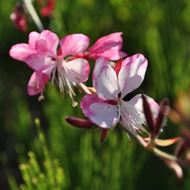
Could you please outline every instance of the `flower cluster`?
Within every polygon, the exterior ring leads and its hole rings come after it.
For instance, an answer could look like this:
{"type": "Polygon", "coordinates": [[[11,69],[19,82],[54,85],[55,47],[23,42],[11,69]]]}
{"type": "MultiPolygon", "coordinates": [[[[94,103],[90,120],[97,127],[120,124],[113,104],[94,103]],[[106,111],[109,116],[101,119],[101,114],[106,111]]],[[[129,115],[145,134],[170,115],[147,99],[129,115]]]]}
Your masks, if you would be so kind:
{"type": "MultiPolygon", "coordinates": [[[[175,104],[173,109],[169,108],[169,103],[166,98],[159,104],[150,97],[146,95],[138,94],[130,99],[131,93],[140,86],[144,79],[148,65],[148,61],[145,56],[139,53],[129,56],[126,52],[122,50],[123,41],[121,32],[115,32],[97,39],[93,45],[90,44],[90,39],[87,35],[81,34],[73,34],[67,35],[60,39],[54,32],[44,29],[43,25],[33,5],[32,0],[24,0],[21,2],[17,3],[10,17],[15,26],[23,32],[27,30],[29,20],[32,20],[36,25],[40,33],[34,31],[29,34],[29,38],[27,43],[20,43],[12,46],[9,53],[11,57],[27,64],[33,71],[28,83],[27,91],[30,96],[39,95],[39,100],[43,99],[43,93],[48,82],[57,86],[61,94],[68,94],[72,101],[72,105],[76,107],[77,103],[74,99],[75,93],[75,87],[79,87],[85,94],[80,103],[80,107],[86,118],[79,118],[72,116],[67,116],[66,121],[72,125],[81,128],[89,129],[95,126],[101,129],[100,141],[103,142],[107,136],[108,132],[117,125],[118,125],[141,145],[146,150],[150,151],[163,160],[169,168],[173,170],[178,178],[182,178],[183,174],[181,166],[185,166],[190,164],[190,132],[186,127],[181,128],[181,135],[173,138],[165,139],[160,139],[161,132],[166,124],[166,116],[169,116],[172,121],[180,125],[190,127],[190,105],[189,101],[190,93],[185,93],[180,95],[175,104]],[[177,143],[173,155],[161,150],[160,147],[164,147],[175,144],[177,143]],[[93,68],[92,75],[92,86],[86,86],[86,82],[89,78],[90,68],[93,68]]],[[[36,0],[39,7],[41,16],[51,17],[55,8],[56,0],[36,0]]]]}
{"type": "MultiPolygon", "coordinates": [[[[21,43],[12,46],[9,53],[12,58],[26,63],[33,71],[33,73],[28,83],[27,91],[29,95],[40,95],[41,98],[46,85],[49,81],[57,86],[61,94],[67,93],[70,97],[74,106],[78,105],[74,99],[76,86],[80,87],[86,94],[80,102],[80,106],[86,118],[67,117],[66,121],[75,126],[82,128],[90,128],[95,126],[101,129],[101,143],[106,137],[109,130],[119,124],[123,130],[138,141],[145,149],[150,150],[164,161],[170,168],[174,170],[177,176],[181,178],[183,173],[179,164],[183,158],[190,160],[186,153],[190,146],[190,134],[184,131],[183,138],[177,137],[169,139],[159,139],[160,134],[166,123],[166,116],[170,113],[168,100],[163,100],[160,105],[150,97],[146,95],[138,94],[128,100],[127,96],[141,85],[144,79],[148,64],[148,60],[140,53],[129,56],[122,49],[123,44],[122,33],[120,32],[111,33],[96,40],[94,44],[90,46],[90,39],[87,35],[81,34],[73,34],[67,35],[60,39],[56,34],[48,30],[44,30],[40,33],[32,31],[29,35],[28,43],[21,43]],[[156,146],[168,146],[177,142],[180,141],[173,156],[160,150],[156,146]],[[92,73],[92,87],[86,86],[85,82],[89,79],[90,69],[90,61],[92,61],[93,72],[92,73]]],[[[179,113],[173,112],[172,116],[176,121],[176,115],[179,119],[179,113]]],[[[184,123],[187,123],[187,119],[184,119],[184,123]]]]}
{"type": "MultiPolygon", "coordinates": [[[[83,34],[71,34],[66,36],[59,40],[58,36],[55,33],[45,30],[40,33],[34,32],[30,32],[28,43],[24,43],[13,45],[10,51],[10,56],[18,60],[26,63],[34,71],[28,83],[28,94],[33,95],[42,94],[46,84],[50,80],[56,83],[62,93],[66,92],[71,98],[74,106],[76,103],[73,98],[75,94],[73,87],[77,85],[82,84],[88,80],[90,71],[89,61],[90,59],[95,60],[95,64],[92,77],[94,93],[89,93],[82,98],[81,103],[81,108],[85,115],[90,121],[103,129],[109,129],[115,126],[118,122],[125,128],[135,134],[138,131],[142,129],[146,122],[143,110],[142,97],[140,93],[128,101],[124,100],[125,96],[140,86],[144,78],[148,63],[147,59],[141,54],[136,54],[128,57],[125,52],[121,50],[123,41],[120,32],[110,34],[99,39],[89,48],[89,37],[83,34]]],[[[158,113],[159,105],[151,98],[146,96],[149,103],[153,109],[154,114],[158,113]]]]}
{"type": "MultiPolygon", "coordinates": [[[[10,16],[10,18],[15,27],[19,29],[20,31],[25,32],[27,31],[29,22],[32,20],[36,25],[40,31],[43,29],[43,26],[37,13],[34,7],[33,6],[33,1],[31,0],[23,0],[16,2],[16,3],[12,12],[10,16]]],[[[51,17],[55,8],[56,2],[56,0],[38,0],[37,3],[40,9],[40,15],[44,17],[51,17]]]]}
{"type": "Polygon", "coordinates": [[[28,95],[36,95],[43,92],[45,86],[50,79],[57,84],[62,94],[65,90],[72,99],[74,104],[73,96],[75,95],[73,88],[73,86],[77,85],[86,81],[89,76],[90,68],[88,60],[91,59],[95,59],[101,56],[107,59],[114,60],[119,59],[127,55],[121,51],[122,46],[122,42],[121,33],[113,33],[109,35],[105,36],[101,38],[92,46],[88,49],[89,43],[89,37],[83,34],[72,34],[66,36],[60,40],[56,34],[45,29],[42,33],[32,32],[30,33],[28,43],[17,44],[12,47],[10,51],[10,56],[18,60],[26,63],[30,68],[34,70],[28,84],[28,95]]]}

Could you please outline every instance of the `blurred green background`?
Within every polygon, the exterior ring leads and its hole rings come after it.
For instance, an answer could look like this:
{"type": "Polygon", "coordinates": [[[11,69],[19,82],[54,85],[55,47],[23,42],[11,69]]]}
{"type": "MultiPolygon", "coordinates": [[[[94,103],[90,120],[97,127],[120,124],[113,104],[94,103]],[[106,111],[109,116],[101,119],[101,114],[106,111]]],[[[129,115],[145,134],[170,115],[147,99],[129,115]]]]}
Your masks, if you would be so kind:
{"type": "MultiPolygon", "coordinates": [[[[70,99],[60,95],[51,85],[46,89],[44,101],[38,102],[36,97],[29,97],[26,92],[26,86],[32,71],[23,63],[11,59],[8,54],[10,47],[14,44],[27,41],[29,31],[37,30],[33,23],[29,23],[29,29],[27,33],[22,33],[14,27],[10,20],[10,16],[16,1],[0,1],[0,109],[0,189],[19,189],[19,184],[25,184],[20,189],[48,189],[89,190],[145,190],[160,189],[165,190],[190,189],[190,177],[189,172],[186,168],[184,181],[178,181],[172,171],[166,167],[162,161],[142,149],[134,142],[129,140],[127,134],[117,128],[111,131],[107,139],[102,145],[99,141],[100,130],[84,130],[73,128],[63,121],[66,115],[72,115],[81,116],[80,107],[72,108],[70,99]],[[40,141],[34,120],[37,116],[41,121],[41,126],[46,143],[40,141]],[[20,163],[27,163],[23,166],[19,169],[20,163]],[[54,176],[58,182],[53,183],[54,176]],[[44,184],[43,188],[38,184],[44,184]],[[49,188],[44,186],[49,184],[49,188]]],[[[171,104],[179,92],[188,89],[190,81],[190,0],[145,0],[141,1],[137,0],[57,0],[52,19],[41,18],[45,26],[55,32],[61,37],[70,33],[83,33],[91,37],[91,43],[103,35],[119,31],[123,32],[124,45],[123,49],[130,54],[141,52],[149,59],[149,66],[144,83],[139,91],[148,94],[158,101],[165,97],[170,99],[171,104]]],[[[178,129],[169,122],[163,135],[172,137],[178,129]]]]}

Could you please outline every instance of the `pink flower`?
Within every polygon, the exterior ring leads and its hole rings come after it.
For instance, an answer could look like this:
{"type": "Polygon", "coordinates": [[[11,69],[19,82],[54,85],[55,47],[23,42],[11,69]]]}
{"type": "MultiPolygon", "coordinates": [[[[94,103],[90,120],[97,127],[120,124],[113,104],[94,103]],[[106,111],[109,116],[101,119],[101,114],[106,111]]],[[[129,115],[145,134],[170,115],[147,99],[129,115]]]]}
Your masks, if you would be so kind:
{"type": "Polygon", "coordinates": [[[88,46],[89,42],[89,38],[82,34],[72,34],[65,37],[59,41],[57,35],[50,31],[46,30],[40,33],[34,32],[29,33],[29,39],[28,44],[24,43],[13,45],[9,53],[11,57],[24,62],[31,68],[35,71],[30,80],[28,86],[28,91],[29,95],[35,95],[43,91],[45,85],[50,78],[56,82],[61,92],[65,90],[69,94],[72,99],[74,92],[71,86],[79,83],[84,82],[88,79],[90,68],[87,60],[82,58],[74,58],[74,56],[78,54],[83,52],[88,46]],[[59,43],[61,48],[60,54],[57,53],[57,50],[59,43]]]}
{"type": "Polygon", "coordinates": [[[29,95],[35,95],[43,92],[45,85],[49,79],[51,79],[56,82],[61,92],[65,90],[70,96],[72,98],[75,94],[71,86],[77,84],[87,81],[90,69],[87,58],[91,58],[95,59],[101,56],[113,60],[118,59],[127,55],[121,51],[122,46],[122,42],[121,33],[115,33],[105,36],[101,38],[87,51],[89,44],[89,40],[88,36],[81,34],[74,34],[68,35],[59,41],[59,40],[56,34],[48,30],[44,30],[44,31],[40,33],[34,32],[29,33],[29,39],[28,43],[24,43],[13,45],[10,51],[10,56],[20,61],[24,62],[31,68],[36,72],[32,76],[28,85],[28,91],[29,95]],[[59,44],[60,46],[59,52],[57,49],[59,44]]]}
{"type": "MultiPolygon", "coordinates": [[[[96,90],[96,94],[85,95],[81,102],[81,107],[86,117],[87,117],[94,123],[104,129],[109,129],[115,126],[118,122],[124,127],[133,132],[137,130],[142,129],[142,125],[145,124],[145,118],[143,113],[142,98],[140,94],[134,97],[128,101],[124,101],[124,97],[131,92],[140,86],[144,78],[147,67],[147,60],[142,54],[136,54],[118,63],[119,65],[119,70],[117,64],[116,67],[117,72],[113,69],[111,65],[103,58],[99,58],[96,63],[93,73],[93,85],[96,90]]],[[[151,106],[157,112],[159,108],[158,104],[151,98],[147,96],[147,99],[151,106]]]]}
{"type": "Polygon", "coordinates": [[[34,71],[36,72],[32,72],[34,73],[32,74],[28,83],[28,89],[27,87],[28,94],[32,96],[40,93],[42,94],[43,92],[43,90],[45,86],[49,79],[49,76],[40,72],[34,71]]]}
{"type": "Polygon", "coordinates": [[[117,33],[112,33],[108,35],[102,37],[98,39],[95,43],[89,50],[89,55],[88,55],[91,59],[95,59],[95,60],[99,57],[103,57],[109,60],[113,60],[114,61],[127,56],[127,54],[122,51],[121,52],[123,40],[122,39],[122,33],[120,32],[115,32],[117,33]]]}
{"type": "Polygon", "coordinates": [[[28,26],[27,25],[27,20],[25,11],[23,5],[23,3],[17,3],[13,11],[10,16],[10,18],[13,23],[20,31],[24,32],[26,31],[28,26]]]}
{"type": "Polygon", "coordinates": [[[44,16],[52,16],[53,11],[55,7],[56,1],[57,0],[46,0],[46,4],[44,7],[43,4],[42,0],[38,0],[38,5],[39,3],[42,7],[43,6],[40,11],[41,15],[44,16]]]}

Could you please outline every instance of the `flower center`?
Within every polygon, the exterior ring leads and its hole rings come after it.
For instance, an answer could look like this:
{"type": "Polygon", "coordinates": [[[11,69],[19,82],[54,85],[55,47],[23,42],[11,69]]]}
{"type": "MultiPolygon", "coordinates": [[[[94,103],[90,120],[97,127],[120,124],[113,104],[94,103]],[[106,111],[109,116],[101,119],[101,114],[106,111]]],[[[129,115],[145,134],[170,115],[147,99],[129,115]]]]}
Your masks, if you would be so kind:
{"type": "Polygon", "coordinates": [[[57,56],[56,62],[56,66],[54,70],[53,69],[52,79],[53,83],[55,81],[62,95],[63,95],[65,91],[70,97],[71,98],[73,107],[76,106],[77,106],[78,103],[75,101],[74,100],[73,96],[75,96],[76,95],[73,89],[73,86],[71,82],[69,81],[67,76],[66,73],[64,66],[64,64],[68,64],[64,60],[62,56],[57,56]]]}

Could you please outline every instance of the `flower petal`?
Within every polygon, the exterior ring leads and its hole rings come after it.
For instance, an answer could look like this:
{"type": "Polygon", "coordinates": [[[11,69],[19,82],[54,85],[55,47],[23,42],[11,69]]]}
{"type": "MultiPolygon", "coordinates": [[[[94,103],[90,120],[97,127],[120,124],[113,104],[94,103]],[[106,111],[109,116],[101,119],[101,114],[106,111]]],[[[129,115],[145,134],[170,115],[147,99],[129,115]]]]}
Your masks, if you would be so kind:
{"type": "Polygon", "coordinates": [[[28,44],[22,43],[18,44],[17,44],[13,46],[12,46],[9,52],[9,55],[13,58],[17,60],[25,62],[28,57],[29,56],[37,52],[34,51],[36,50],[31,49],[28,44]]]}
{"type": "Polygon", "coordinates": [[[29,95],[31,96],[36,95],[43,92],[45,86],[49,79],[49,76],[39,72],[33,72],[33,73],[28,83],[28,85],[27,90],[29,95]]]}
{"type": "Polygon", "coordinates": [[[47,56],[43,56],[38,54],[34,54],[32,55],[27,57],[26,62],[30,67],[36,71],[37,71],[41,72],[47,75],[50,75],[52,71],[55,67],[56,66],[56,62],[51,59],[51,58],[47,56]]]}
{"type": "Polygon", "coordinates": [[[95,59],[96,59],[101,56],[106,58],[110,60],[116,60],[126,56],[127,54],[121,51],[123,41],[121,35],[123,34],[120,32],[116,32],[102,37],[96,41],[94,45],[89,49],[89,54],[90,58],[95,59]]]}
{"type": "Polygon", "coordinates": [[[141,54],[136,54],[132,56],[127,58],[122,62],[121,69],[120,69],[118,77],[119,85],[121,92],[121,96],[123,99],[123,97],[137,88],[138,88],[144,79],[144,78],[148,63],[147,59],[141,54]]]}
{"type": "Polygon", "coordinates": [[[57,54],[56,51],[57,53],[57,48],[59,43],[59,39],[56,34],[48,30],[44,30],[44,31],[40,33],[40,35],[36,41],[36,45],[35,47],[37,51],[44,53],[46,53],[46,55],[53,56],[54,58],[57,54]]]}
{"type": "Polygon", "coordinates": [[[109,64],[109,60],[108,62],[105,58],[102,57],[99,57],[96,61],[93,72],[93,77],[92,75],[93,81],[93,85],[95,88],[95,81],[96,81],[98,76],[103,68],[109,64]]]}
{"type": "MultiPolygon", "coordinates": [[[[140,112],[144,113],[143,105],[143,101],[142,96],[143,95],[139,94],[135,96],[129,101],[128,102],[129,104],[134,106],[136,110],[137,109],[140,112]]],[[[154,118],[156,118],[159,112],[160,108],[159,104],[153,99],[150,97],[146,95],[144,95],[149,104],[154,118]]]]}
{"type": "Polygon", "coordinates": [[[120,111],[121,115],[120,122],[122,126],[133,133],[134,133],[138,130],[142,129],[144,127],[141,125],[145,123],[145,119],[143,113],[139,111],[141,110],[136,109],[136,107],[128,102],[125,101],[121,101],[120,111]]]}
{"type": "Polygon", "coordinates": [[[90,67],[88,61],[84,59],[80,58],[76,59],[71,60],[73,61],[63,62],[63,66],[65,70],[67,77],[70,82],[73,82],[78,83],[87,81],[89,75],[90,69],[90,67]]]}
{"type": "Polygon", "coordinates": [[[103,128],[107,128],[107,129],[112,127],[115,126],[118,121],[119,117],[118,111],[118,107],[116,105],[112,105],[104,102],[105,101],[97,97],[95,94],[85,95],[81,102],[81,108],[86,117],[87,117],[94,123],[99,126],[103,128]]]}
{"type": "Polygon", "coordinates": [[[64,37],[64,38],[60,40],[60,43],[62,51],[62,56],[74,55],[84,52],[87,48],[89,44],[89,37],[85,35],[81,34],[70,34],[72,35],[68,35],[64,37]]]}
{"type": "MultiPolygon", "coordinates": [[[[143,124],[146,124],[146,121],[143,108],[143,104],[142,95],[140,94],[138,94],[129,101],[128,102],[122,101],[121,108],[121,124],[125,127],[126,127],[133,132],[135,132],[135,131],[143,128],[143,124]]],[[[147,96],[146,97],[152,111],[153,117],[156,118],[158,114],[159,110],[159,105],[151,98],[147,96]]]]}
{"type": "Polygon", "coordinates": [[[99,97],[103,99],[112,100],[116,100],[118,99],[118,95],[120,91],[119,92],[118,82],[116,74],[114,70],[111,66],[110,64],[105,64],[105,62],[103,61],[97,62],[97,64],[99,65],[95,66],[95,70],[93,76],[93,84],[96,90],[99,97]]]}
{"type": "Polygon", "coordinates": [[[29,34],[29,38],[28,43],[31,48],[35,49],[36,42],[40,35],[40,33],[36,32],[32,32],[29,34]]]}

